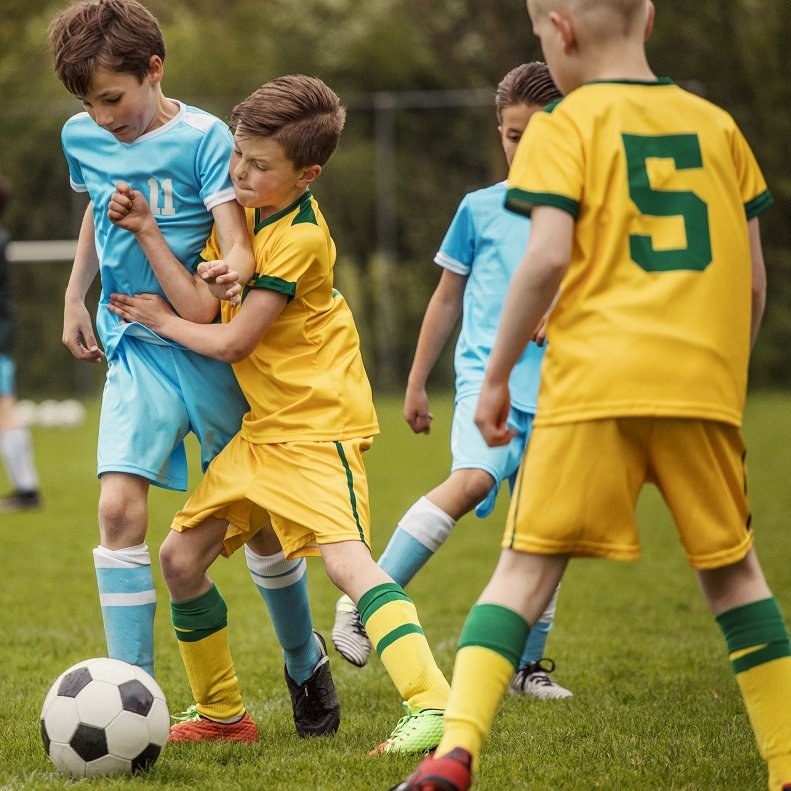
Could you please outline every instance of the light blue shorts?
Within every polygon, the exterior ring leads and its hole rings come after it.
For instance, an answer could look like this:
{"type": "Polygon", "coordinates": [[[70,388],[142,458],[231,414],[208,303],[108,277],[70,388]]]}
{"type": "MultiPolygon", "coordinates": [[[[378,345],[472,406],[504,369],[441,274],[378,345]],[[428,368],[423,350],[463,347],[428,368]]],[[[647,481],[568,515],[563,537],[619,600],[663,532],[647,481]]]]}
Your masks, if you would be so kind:
{"type": "Polygon", "coordinates": [[[240,429],[242,417],[249,408],[237,383],[230,365],[183,349],[146,342],[127,336],[118,346],[109,366],[103,396],[100,419],[97,458],[99,476],[107,472],[122,472],[142,476],[157,486],[186,491],[188,480],[184,440],[189,432],[195,433],[200,445],[201,466],[204,471],[214,457],[240,429]]]}
{"type": "Polygon", "coordinates": [[[474,422],[474,417],[477,406],[479,393],[472,393],[462,397],[456,401],[451,431],[452,472],[462,469],[481,469],[490,474],[496,482],[488,495],[475,509],[476,516],[485,518],[493,509],[502,480],[507,480],[512,491],[519,467],[531,432],[534,415],[512,407],[509,415],[508,424],[517,431],[516,435],[507,446],[493,447],[488,446],[474,422]]]}
{"type": "Polygon", "coordinates": [[[4,396],[15,395],[15,372],[16,368],[14,360],[11,356],[4,354],[0,354],[0,396],[4,396]]]}

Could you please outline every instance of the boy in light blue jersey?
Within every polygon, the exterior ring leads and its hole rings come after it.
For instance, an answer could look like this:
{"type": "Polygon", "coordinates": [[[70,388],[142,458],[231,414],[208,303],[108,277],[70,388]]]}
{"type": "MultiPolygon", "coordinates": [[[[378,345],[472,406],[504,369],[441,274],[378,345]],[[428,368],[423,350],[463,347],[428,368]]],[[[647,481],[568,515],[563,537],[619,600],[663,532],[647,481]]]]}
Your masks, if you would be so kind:
{"type": "MultiPolygon", "coordinates": [[[[456,521],[473,509],[481,519],[491,513],[503,479],[513,486],[535,416],[543,346],[531,341],[511,374],[512,408],[509,421],[518,433],[506,447],[490,448],[484,441],[473,421],[484,373],[493,346],[506,292],[529,238],[530,220],[505,210],[506,182],[501,182],[464,196],[434,260],[444,271],[426,312],[406,390],[404,416],[415,433],[429,433],[432,418],[426,391],[427,378],[461,313],[462,323],[455,351],[455,407],[451,433],[452,468],[449,478],[413,504],[400,521],[378,564],[404,587],[447,539],[456,521]]],[[[511,70],[499,84],[496,95],[498,130],[509,167],[522,133],[533,113],[561,96],[544,63],[528,63],[511,70]]],[[[555,662],[544,658],[545,645],[554,617],[556,595],[539,621],[532,628],[510,688],[512,692],[542,698],[565,698],[573,694],[549,678],[555,662]]],[[[361,667],[367,662],[371,647],[352,602],[343,596],[336,605],[336,620],[332,635],[336,649],[349,661],[361,667]]]]}
{"type": "MultiPolygon", "coordinates": [[[[100,546],[93,551],[109,655],[153,671],[153,624],[156,596],[146,535],[148,486],[186,490],[188,477],[183,440],[190,431],[198,437],[203,470],[236,432],[248,407],[229,365],[165,340],[136,323],[124,324],[106,308],[110,292],[155,293],[165,296],[182,317],[198,322],[212,322],[218,315],[220,296],[238,300],[239,283],[222,275],[232,267],[242,285],[253,273],[254,263],[242,209],[236,201],[229,170],[233,139],[227,125],[211,114],[165,97],[161,89],[165,48],[157,20],[136,0],[101,0],[74,5],[55,18],[49,34],[57,76],[86,109],[66,122],[61,136],[73,189],[90,194],[91,203],[82,225],[76,258],[66,293],[64,344],[80,359],[98,361],[106,355],[108,366],[100,419],[98,449],[100,546]],[[111,223],[107,207],[120,180],[146,194],[164,239],[182,266],[162,266],[148,259],[133,234],[111,223]],[[198,277],[190,269],[215,225],[225,262],[206,266],[198,277]],[[98,269],[103,285],[95,324],[105,352],[98,349],[84,297],[98,269]]],[[[287,561],[272,535],[261,535],[246,556],[252,577],[269,608],[285,656],[287,673],[299,685],[307,683],[325,655],[313,632],[307,598],[304,560],[287,561]]]]}

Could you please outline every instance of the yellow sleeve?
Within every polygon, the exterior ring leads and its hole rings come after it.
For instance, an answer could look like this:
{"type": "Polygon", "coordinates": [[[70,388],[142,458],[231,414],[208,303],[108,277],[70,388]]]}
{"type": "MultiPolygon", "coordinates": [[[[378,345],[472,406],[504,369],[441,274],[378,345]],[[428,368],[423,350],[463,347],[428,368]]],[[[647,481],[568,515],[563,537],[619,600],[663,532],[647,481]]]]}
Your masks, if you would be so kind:
{"type": "Polygon", "coordinates": [[[773,200],[759,166],[752,150],[738,126],[734,122],[730,139],[731,151],[743,202],[748,219],[756,216],[764,211],[772,205],[773,200]]]}

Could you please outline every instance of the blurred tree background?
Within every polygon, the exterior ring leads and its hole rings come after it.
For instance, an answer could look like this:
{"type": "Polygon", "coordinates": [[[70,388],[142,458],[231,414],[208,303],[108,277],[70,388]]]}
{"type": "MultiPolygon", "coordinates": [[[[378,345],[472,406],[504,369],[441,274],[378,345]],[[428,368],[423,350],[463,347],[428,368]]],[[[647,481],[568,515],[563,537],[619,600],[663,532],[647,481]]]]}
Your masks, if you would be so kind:
{"type": "MultiPolygon", "coordinates": [[[[275,75],[298,72],[320,76],[337,91],[350,111],[341,146],[314,189],[332,228],[339,252],[336,280],[355,310],[371,379],[379,391],[403,386],[425,306],[440,273],[432,259],[462,194],[505,177],[505,164],[497,138],[493,102],[494,88],[503,74],[518,63],[541,58],[522,0],[301,0],[142,0],[162,23],[167,45],[165,93],[228,118],[234,103],[275,75]]],[[[729,110],[746,133],[766,174],[777,205],[761,218],[770,288],[766,320],[753,360],[752,385],[783,386],[791,383],[791,367],[786,362],[791,339],[791,89],[788,46],[791,35],[791,4],[786,0],[656,0],[657,22],[648,50],[655,72],[671,77],[729,110]]],[[[52,72],[46,32],[50,18],[67,3],[44,0],[3,0],[0,14],[0,169],[16,193],[3,220],[15,240],[75,239],[85,201],[71,191],[58,137],[62,123],[81,106],[68,96],[52,72]]],[[[77,364],[60,344],[62,297],[69,271],[68,263],[13,264],[20,328],[17,346],[20,397],[40,397],[95,393],[101,382],[100,370],[77,364]]],[[[435,373],[436,381],[451,386],[451,357],[447,353],[435,373]]]]}

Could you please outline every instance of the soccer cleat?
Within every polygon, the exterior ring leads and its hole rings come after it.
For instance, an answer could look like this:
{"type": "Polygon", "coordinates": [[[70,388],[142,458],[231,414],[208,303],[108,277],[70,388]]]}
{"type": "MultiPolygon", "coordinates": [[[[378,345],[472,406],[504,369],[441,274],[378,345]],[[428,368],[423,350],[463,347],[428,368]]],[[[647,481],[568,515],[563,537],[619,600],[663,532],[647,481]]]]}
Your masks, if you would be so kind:
{"type": "Polygon", "coordinates": [[[321,653],[321,657],[312,674],[307,680],[300,684],[293,681],[285,669],[285,676],[292,703],[293,716],[297,734],[301,737],[331,735],[337,732],[340,722],[340,705],[330,670],[325,641],[319,633],[314,631],[321,653]]]}
{"type": "Polygon", "coordinates": [[[407,714],[398,721],[389,738],[368,754],[374,756],[389,752],[402,753],[426,753],[435,748],[439,743],[443,733],[444,719],[444,711],[439,709],[425,709],[418,711],[411,710],[408,704],[404,702],[407,714]]]}
{"type": "Polygon", "coordinates": [[[41,499],[38,491],[26,491],[16,490],[0,499],[0,513],[7,513],[28,510],[34,510],[40,508],[41,504],[41,499]]]}
{"type": "Polygon", "coordinates": [[[371,651],[372,645],[362,624],[356,607],[349,597],[344,595],[340,597],[336,605],[336,611],[335,622],[331,633],[331,637],[334,647],[342,657],[355,666],[362,667],[366,665],[371,651]]]}
{"type": "Polygon", "coordinates": [[[550,659],[543,658],[536,662],[532,662],[518,669],[509,684],[508,691],[512,694],[531,696],[540,699],[561,699],[574,696],[572,692],[556,683],[549,677],[549,673],[553,672],[556,664],[550,659]]]}
{"type": "Polygon", "coordinates": [[[246,710],[240,721],[232,723],[223,723],[214,721],[199,715],[196,705],[191,705],[183,714],[171,716],[176,721],[170,728],[168,742],[235,741],[245,743],[254,743],[258,741],[259,737],[257,726],[246,710]]]}
{"type": "Polygon", "coordinates": [[[392,787],[389,791],[466,791],[471,787],[472,779],[472,758],[469,752],[458,747],[439,758],[431,756],[425,758],[413,773],[399,785],[392,787]]]}

